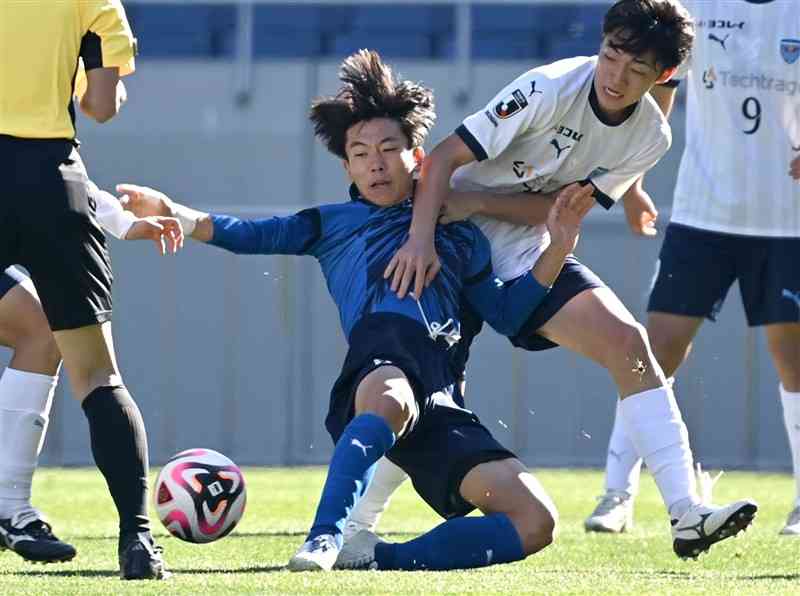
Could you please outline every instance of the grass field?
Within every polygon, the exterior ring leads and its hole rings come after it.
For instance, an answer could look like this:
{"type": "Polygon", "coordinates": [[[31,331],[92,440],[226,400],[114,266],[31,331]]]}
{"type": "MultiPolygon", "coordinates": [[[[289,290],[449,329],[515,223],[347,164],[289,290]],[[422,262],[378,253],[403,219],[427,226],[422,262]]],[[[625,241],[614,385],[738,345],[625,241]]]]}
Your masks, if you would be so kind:
{"type": "MultiPolygon", "coordinates": [[[[245,469],[249,500],[245,516],[236,533],[212,545],[191,545],[166,537],[158,521],[154,522],[174,576],[167,582],[122,583],[117,577],[115,514],[99,472],[82,469],[42,469],[36,476],[33,502],[50,516],[59,536],[74,543],[80,553],[74,561],[62,565],[31,566],[9,551],[0,553],[0,594],[50,595],[71,594],[341,594],[531,594],[800,594],[800,539],[777,537],[793,493],[793,481],[786,475],[728,473],[718,482],[715,497],[720,502],[749,494],[762,506],[753,528],[739,538],[721,543],[696,562],[682,562],[672,554],[667,521],[654,484],[647,476],[637,506],[635,530],[622,536],[586,535],[581,525],[603,483],[599,471],[545,470],[537,474],[558,504],[562,519],[559,538],[553,546],[521,563],[465,572],[347,572],[290,574],[282,568],[303,539],[324,479],[322,468],[245,469]]],[[[380,528],[390,540],[405,541],[439,522],[407,485],[401,489],[380,528]]]]}

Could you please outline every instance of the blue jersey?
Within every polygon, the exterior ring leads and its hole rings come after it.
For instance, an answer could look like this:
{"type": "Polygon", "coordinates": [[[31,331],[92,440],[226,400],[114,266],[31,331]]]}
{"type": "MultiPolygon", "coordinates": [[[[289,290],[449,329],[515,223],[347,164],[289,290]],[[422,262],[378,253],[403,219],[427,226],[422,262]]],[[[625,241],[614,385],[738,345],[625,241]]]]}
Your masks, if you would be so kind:
{"type": "Polygon", "coordinates": [[[476,226],[466,221],[437,227],[435,235],[436,248],[441,264],[441,270],[418,302],[410,295],[400,300],[382,275],[391,258],[407,239],[412,213],[411,200],[391,207],[379,207],[361,198],[347,202],[307,209],[290,216],[251,220],[213,214],[213,238],[209,243],[239,254],[275,254],[312,255],[318,260],[331,295],[338,309],[342,328],[348,340],[352,329],[361,318],[374,313],[395,313],[424,325],[434,340],[440,334],[456,342],[460,325],[460,300],[465,299],[486,322],[501,334],[514,336],[547,292],[529,273],[511,284],[503,284],[493,274],[488,241],[476,226]]]}

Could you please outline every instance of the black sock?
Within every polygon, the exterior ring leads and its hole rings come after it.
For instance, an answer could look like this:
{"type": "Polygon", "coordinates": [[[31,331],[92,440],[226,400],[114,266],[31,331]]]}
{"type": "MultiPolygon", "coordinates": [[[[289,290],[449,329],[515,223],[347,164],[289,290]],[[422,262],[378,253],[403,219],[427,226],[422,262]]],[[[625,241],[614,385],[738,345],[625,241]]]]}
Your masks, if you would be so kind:
{"type": "Polygon", "coordinates": [[[147,491],[148,453],[146,432],[139,409],[124,386],[103,386],[94,390],[83,400],[82,407],[89,423],[92,452],[97,466],[105,478],[120,517],[120,534],[149,531],[149,521],[147,515],[147,491]]]}

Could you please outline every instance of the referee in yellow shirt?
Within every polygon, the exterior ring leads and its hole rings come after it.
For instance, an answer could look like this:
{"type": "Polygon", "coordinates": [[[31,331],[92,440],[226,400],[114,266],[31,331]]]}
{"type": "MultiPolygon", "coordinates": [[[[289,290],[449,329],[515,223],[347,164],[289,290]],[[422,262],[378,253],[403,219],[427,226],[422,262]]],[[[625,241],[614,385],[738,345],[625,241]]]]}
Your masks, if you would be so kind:
{"type": "MultiPolygon", "coordinates": [[[[125,100],[125,89],[119,78],[134,71],[135,41],[120,0],[0,0],[0,162],[4,178],[0,193],[0,272],[12,264],[22,264],[30,273],[63,359],[73,391],[88,419],[93,457],[105,478],[120,518],[119,559],[123,579],[159,579],[167,576],[160,548],[153,543],[147,515],[148,450],[144,425],[138,407],[124,386],[116,362],[111,331],[111,269],[105,238],[95,219],[95,207],[88,191],[88,178],[75,142],[75,114],[72,98],[80,57],[85,67],[87,87],[80,100],[81,111],[101,123],[114,117],[125,100]]],[[[24,531],[0,520],[0,533],[6,542],[28,538],[24,531]]]]}

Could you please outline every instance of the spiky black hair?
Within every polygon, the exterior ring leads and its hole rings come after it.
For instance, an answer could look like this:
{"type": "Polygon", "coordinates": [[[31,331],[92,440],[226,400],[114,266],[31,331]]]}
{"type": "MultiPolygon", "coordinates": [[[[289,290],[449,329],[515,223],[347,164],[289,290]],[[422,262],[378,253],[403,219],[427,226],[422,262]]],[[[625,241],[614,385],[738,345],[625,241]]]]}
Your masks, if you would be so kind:
{"type": "Polygon", "coordinates": [[[436,117],[432,90],[418,83],[396,78],[390,67],[384,63],[377,52],[363,49],[344,59],[338,76],[343,85],[335,96],[317,99],[312,104],[309,116],[313,124],[315,134],[327,147],[329,151],[346,160],[346,131],[355,124],[377,118],[389,118],[397,121],[408,140],[408,148],[421,146],[434,123],[436,117]]]}

